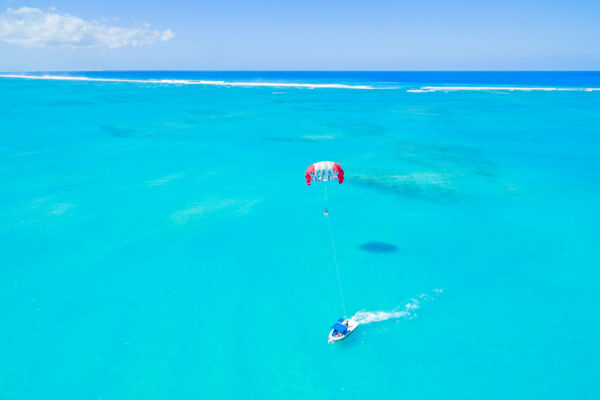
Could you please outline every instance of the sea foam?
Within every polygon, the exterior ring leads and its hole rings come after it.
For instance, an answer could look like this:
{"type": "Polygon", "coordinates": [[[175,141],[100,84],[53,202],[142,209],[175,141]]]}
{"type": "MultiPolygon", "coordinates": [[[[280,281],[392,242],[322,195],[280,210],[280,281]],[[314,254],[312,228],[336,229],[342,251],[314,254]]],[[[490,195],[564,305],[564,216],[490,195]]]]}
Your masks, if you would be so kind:
{"type": "Polygon", "coordinates": [[[77,81],[100,82],[132,83],[155,84],[186,85],[202,85],[217,86],[240,87],[275,87],[319,89],[323,88],[336,89],[361,89],[363,90],[374,89],[374,87],[367,85],[352,85],[337,83],[293,83],[271,82],[246,82],[224,81],[202,80],[172,79],[136,79],[104,78],[81,77],[69,76],[45,75],[28,75],[6,74],[0,74],[0,78],[47,80],[77,81]]]}
{"type": "Polygon", "coordinates": [[[412,93],[426,93],[433,92],[468,91],[520,91],[524,92],[539,91],[551,92],[556,91],[586,91],[584,92],[600,91],[600,88],[578,88],[556,87],[524,87],[502,86],[495,87],[493,86],[425,86],[418,89],[408,89],[407,92],[412,93]]]}
{"type": "MultiPolygon", "coordinates": [[[[330,89],[358,89],[362,90],[385,89],[402,89],[402,86],[380,86],[376,87],[369,85],[359,85],[339,83],[303,83],[281,82],[253,82],[210,80],[168,79],[135,79],[113,78],[99,78],[79,76],[45,75],[10,74],[0,74],[0,78],[26,79],[37,80],[79,81],[96,82],[132,83],[145,84],[186,85],[224,86],[229,87],[260,87],[285,88],[330,89]]],[[[507,91],[511,92],[515,91],[526,92],[536,91],[555,92],[561,91],[574,92],[589,92],[600,91],[600,88],[552,87],[532,87],[510,86],[424,86],[419,88],[407,89],[406,92],[413,93],[447,92],[456,91],[507,91]]]]}

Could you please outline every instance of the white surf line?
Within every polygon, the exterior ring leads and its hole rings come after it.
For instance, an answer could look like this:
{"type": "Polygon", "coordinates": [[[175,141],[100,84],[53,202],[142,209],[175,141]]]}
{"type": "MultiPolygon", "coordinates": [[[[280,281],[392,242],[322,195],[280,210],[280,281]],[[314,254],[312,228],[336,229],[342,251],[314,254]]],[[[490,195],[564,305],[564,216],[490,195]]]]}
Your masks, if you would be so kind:
{"type": "Polygon", "coordinates": [[[43,75],[28,75],[6,74],[0,74],[0,78],[26,79],[39,80],[53,80],[76,81],[104,82],[139,83],[162,84],[187,85],[206,85],[219,86],[242,87],[273,87],[302,88],[317,89],[321,88],[342,89],[360,89],[364,90],[375,89],[374,87],[367,85],[352,85],[332,83],[324,83],[320,84],[314,83],[291,83],[269,82],[233,82],[225,81],[170,79],[130,79],[108,78],[75,77],[69,76],[43,75]]]}
{"type": "Polygon", "coordinates": [[[416,317],[416,311],[420,308],[422,303],[434,300],[434,296],[443,293],[443,289],[434,289],[434,294],[423,293],[412,299],[406,304],[404,306],[398,307],[390,311],[367,311],[363,310],[356,312],[353,318],[361,324],[369,324],[373,322],[379,322],[397,318],[411,319],[416,317]]]}
{"type": "Polygon", "coordinates": [[[500,86],[495,87],[493,86],[426,86],[419,89],[408,89],[407,92],[414,93],[422,93],[442,91],[549,91],[583,91],[587,92],[596,91],[600,91],[600,88],[569,88],[547,87],[522,87],[500,86]]]}

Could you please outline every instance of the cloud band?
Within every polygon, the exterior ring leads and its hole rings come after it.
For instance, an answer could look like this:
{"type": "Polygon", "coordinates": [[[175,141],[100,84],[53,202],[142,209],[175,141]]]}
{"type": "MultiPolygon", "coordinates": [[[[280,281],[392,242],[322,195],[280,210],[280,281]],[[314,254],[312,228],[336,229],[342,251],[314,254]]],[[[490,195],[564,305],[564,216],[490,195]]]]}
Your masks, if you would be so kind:
{"type": "Polygon", "coordinates": [[[89,21],[67,14],[60,14],[54,11],[46,12],[38,8],[23,7],[15,9],[10,8],[0,15],[0,40],[8,43],[30,47],[67,47],[71,48],[84,47],[117,48],[129,46],[142,46],[167,41],[175,37],[173,32],[168,29],[163,31],[153,30],[146,27],[125,28],[107,25],[94,20],[89,21]]]}

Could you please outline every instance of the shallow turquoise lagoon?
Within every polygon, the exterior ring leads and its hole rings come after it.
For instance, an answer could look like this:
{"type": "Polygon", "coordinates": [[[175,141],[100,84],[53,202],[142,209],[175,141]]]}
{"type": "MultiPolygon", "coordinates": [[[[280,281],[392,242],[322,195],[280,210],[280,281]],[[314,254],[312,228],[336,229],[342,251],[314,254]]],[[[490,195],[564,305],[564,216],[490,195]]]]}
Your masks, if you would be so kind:
{"type": "Polygon", "coordinates": [[[166,399],[219,398],[428,399],[592,399],[600,397],[600,250],[600,90],[600,74],[388,73],[105,73],[52,74],[56,79],[0,78],[0,399],[166,399]],[[322,160],[338,161],[347,172],[344,185],[328,184],[328,202],[348,316],[358,313],[365,323],[344,343],[326,344],[330,324],[343,315],[324,206],[324,186],[303,181],[307,165],[322,160]],[[282,83],[308,83],[313,86],[276,86],[282,83]],[[567,90],[506,90],[545,87],[567,90]],[[262,83],[237,86],[226,82],[262,83]]]}

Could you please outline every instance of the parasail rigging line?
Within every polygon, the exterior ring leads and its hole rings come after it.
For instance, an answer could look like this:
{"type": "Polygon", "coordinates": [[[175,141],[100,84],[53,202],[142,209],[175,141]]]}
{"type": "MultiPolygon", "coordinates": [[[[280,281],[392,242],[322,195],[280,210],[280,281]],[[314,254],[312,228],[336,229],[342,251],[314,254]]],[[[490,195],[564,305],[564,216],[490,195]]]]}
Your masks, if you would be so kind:
{"type": "MultiPolygon", "coordinates": [[[[327,212],[326,217],[328,221],[329,232],[332,249],[334,261],[336,269],[337,278],[340,296],[344,315],[344,319],[347,316],[346,311],[343,293],[341,278],[336,252],[335,244],[332,227],[331,218],[327,212]]],[[[328,210],[327,183],[326,181],[324,185],[324,193],[325,209],[328,210]]]]}

